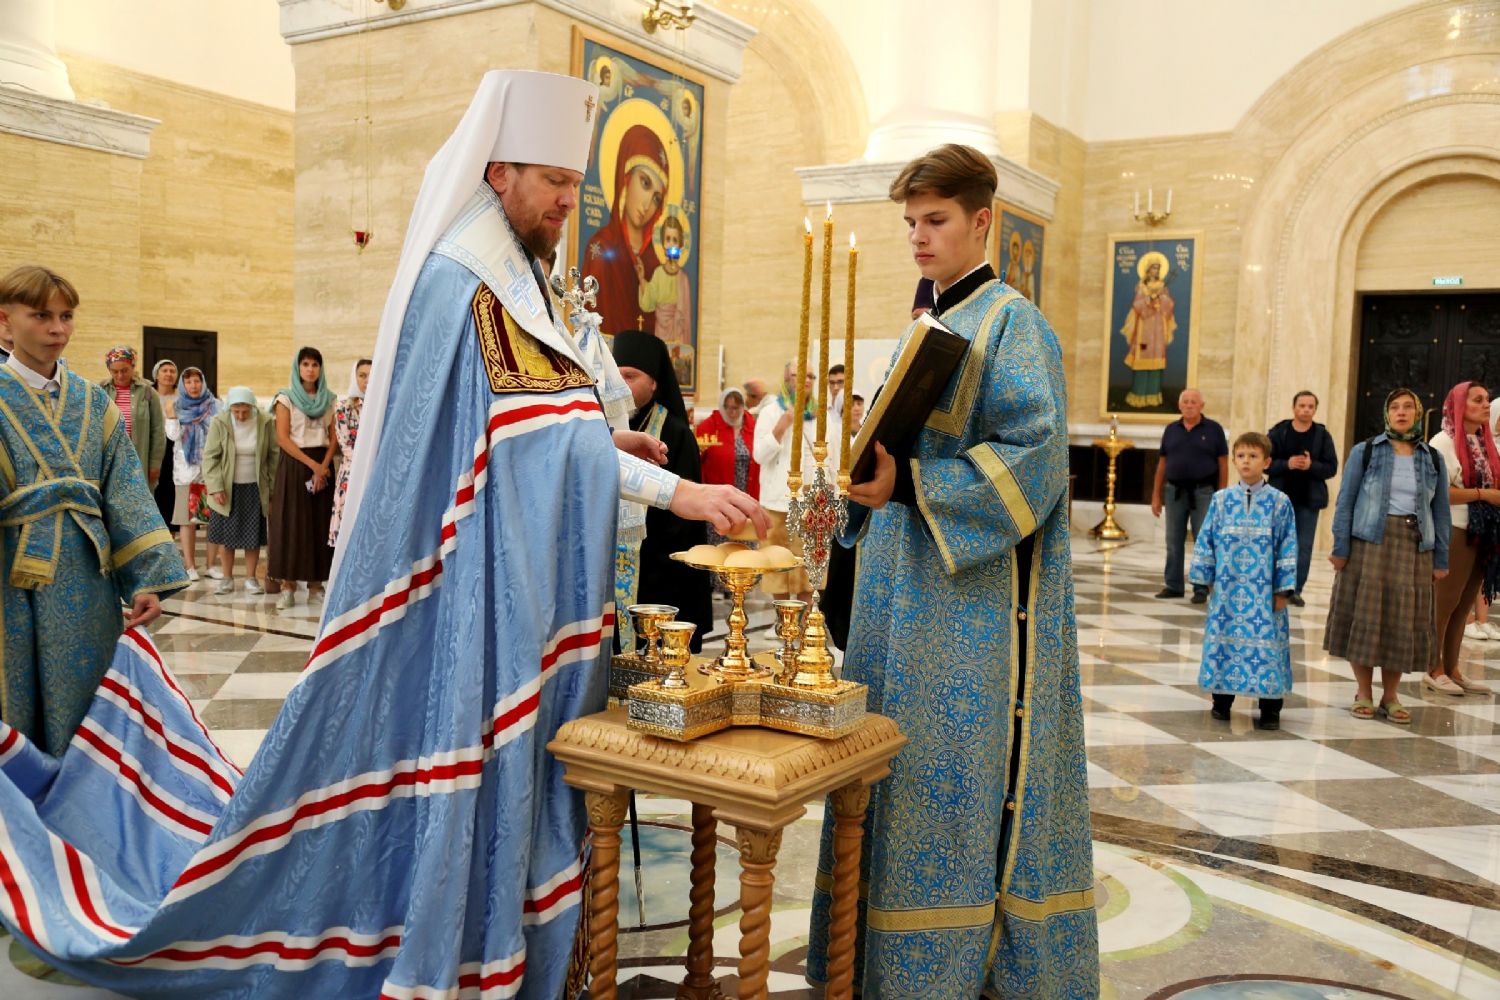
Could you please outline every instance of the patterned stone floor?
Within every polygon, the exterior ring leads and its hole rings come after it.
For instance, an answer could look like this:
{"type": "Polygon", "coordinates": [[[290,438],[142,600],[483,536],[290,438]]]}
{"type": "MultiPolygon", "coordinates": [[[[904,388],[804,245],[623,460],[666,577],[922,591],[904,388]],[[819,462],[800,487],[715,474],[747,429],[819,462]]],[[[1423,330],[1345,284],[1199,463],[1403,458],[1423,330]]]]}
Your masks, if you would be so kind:
{"type": "MultiPolygon", "coordinates": [[[[1320,650],[1331,577],[1324,563],[1314,570],[1306,609],[1294,610],[1296,685],[1276,734],[1253,728],[1253,704],[1237,704],[1230,723],[1212,721],[1195,683],[1203,613],[1185,601],[1159,601],[1159,550],[1129,543],[1106,551],[1080,536],[1075,541],[1077,608],[1087,728],[1105,998],[1181,999],[1500,998],[1500,707],[1491,697],[1424,697],[1413,682],[1402,685],[1402,698],[1415,717],[1410,728],[1353,719],[1346,711],[1355,690],[1346,666],[1320,650]]],[[[229,754],[248,762],[307,655],[319,611],[300,603],[281,615],[264,597],[215,598],[204,581],[173,602],[156,632],[158,645],[229,754]]],[[[640,802],[645,921],[622,936],[622,995],[672,997],[685,936],[689,806],[681,801],[651,798],[640,802]]],[[[815,996],[800,978],[821,807],[812,808],[786,834],[778,868],[771,987],[777,997],[815,996]]],[[[0,999],[96,1000],[108,993],[28,976],[15,948],[8,962],[0,948],[0,999]]],[[[723,841],[717,956],[731,996],[737,951],[734,848],[723,841]]],[[[1500,642],[1467,645],[1470,676],[1495,678],[1500,642]]],[[[622,873],[622,915],[631,923],[642,922],[631,877],[622,873]]],[[[770,609],[759,605],[751,615],[759,645],[769,646],[770,609]]]]}

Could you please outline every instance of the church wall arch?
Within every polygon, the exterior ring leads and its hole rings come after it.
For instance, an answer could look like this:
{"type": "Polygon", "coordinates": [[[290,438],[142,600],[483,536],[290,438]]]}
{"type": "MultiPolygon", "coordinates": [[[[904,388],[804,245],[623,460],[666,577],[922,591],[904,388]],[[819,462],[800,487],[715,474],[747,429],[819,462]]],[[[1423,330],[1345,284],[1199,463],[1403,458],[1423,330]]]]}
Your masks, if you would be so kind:
{"type": "MultiPolygon", "coordinates": [[[[779,381],[783,362],[795,352],[801,288],[801,220],[806,213],[796,166],[855,160],[863,150],[869,123],[856,71],[829,21],[807,0],[787,0],[772,15],[746,18],[759,31],[745,51],[743,77],[727,92],[721,130],[727,144],[721,172],[723,249],[716,263],[722,293],[703,305],[700,344],[700,406],[714,406],[719,345],[725,348],[725,384],[741,384],[750,376],[779,381]]],[[[875,298],[881,285],[875,276],[891,252],[889,239],[876,246],[873,231],[853,222],[867,248],[861,254],[861,312],[869,322],[860,324],[875,336],[875,318],[882,310],[875,298]]],[[[854,213],[841,206],[837,220],[841,234],[852,222],[854,213]]],[[[837,293],[839,312],[833,328],[842,336],[842,296],[837,293]]]]}
{"type": "MultiPolygon", "coordinates": [[[[1270,176],[1245,237],[1237,336],[1246,347],[1265,346],[1236,352],[1234,421],[1241,427],[1280,418],[1292,393],[1306,383],[1329,390],[1323,415],[1336,440],[1343,440],[1350,391],[1355,374],[1354,315],[1358,253],[1364,235],[1379,212],[1402,194],[1445,177],[1492,176],[1500,159],[1500,144],[1475,143],[1475,137],[1500,134],[1500,95],[1473,94],[1429,100],[1381,115],[1348,132],[1326,150],[1314,138],[1292,146],[1270,176]]],[[[1494,242],[1494,234],[1465,230],[1453,238],[1494,242]]]]}

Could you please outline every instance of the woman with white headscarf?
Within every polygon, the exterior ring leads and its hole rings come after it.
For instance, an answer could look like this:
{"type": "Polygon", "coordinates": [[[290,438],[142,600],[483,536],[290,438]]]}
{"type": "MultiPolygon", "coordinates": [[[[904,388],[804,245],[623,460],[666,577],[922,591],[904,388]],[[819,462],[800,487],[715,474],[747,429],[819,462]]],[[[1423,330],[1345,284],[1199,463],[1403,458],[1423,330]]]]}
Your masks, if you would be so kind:
{"type": "Polygon", "coordinates": [[[355,362],[345,396],[337,403],[334,413],[334,430],[342,458],[338,473],[328,543],[330,547],[335,546],[339,531],[365,393],[372,363],[370,359],[362,358],[355,362]]]}

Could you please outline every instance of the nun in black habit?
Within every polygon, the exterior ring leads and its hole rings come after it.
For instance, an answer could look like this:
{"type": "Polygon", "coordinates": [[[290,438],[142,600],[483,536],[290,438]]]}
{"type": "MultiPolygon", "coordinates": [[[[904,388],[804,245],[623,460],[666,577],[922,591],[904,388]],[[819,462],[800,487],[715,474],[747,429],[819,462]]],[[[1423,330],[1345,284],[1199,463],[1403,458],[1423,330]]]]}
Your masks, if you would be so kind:
{"type": "MultiPolygon", "coordinates": [[[[631,428],[657,437],[668,447],[666,468],[686,481],[701,482],[701,468],[697,442],[666,343],[652,333],[628,330],[614,335],[613,354],[622,375],[632,391],[636,408],[630,422],[631,428]]],[[[641,603],[658,603],[678,607],[677,619],[697,624],[691,647],[695,653],[701,650],[703,637],[712,627],[711,581],[708,573],[669,559],[671,554],[707,542],[706,528],[703,522],[685,520],[664,509],[650,508],[646,516],[646,536],[640,547],[637,601],[641,603]]]]}

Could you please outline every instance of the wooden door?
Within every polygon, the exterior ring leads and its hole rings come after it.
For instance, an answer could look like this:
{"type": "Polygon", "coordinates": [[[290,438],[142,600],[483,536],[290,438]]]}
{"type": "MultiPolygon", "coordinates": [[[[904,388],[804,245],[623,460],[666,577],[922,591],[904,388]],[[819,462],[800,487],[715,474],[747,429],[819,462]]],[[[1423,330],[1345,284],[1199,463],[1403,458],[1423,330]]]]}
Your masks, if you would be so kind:
{"type": "Polygon", "coordinates": [[[1494,394],[1500,394],[1500,293],[1474,293],[1466,294],[1385,294],[1364,296],[1360,304],[1359,371],[1356,387],[1354,432],[1346,446],[1381,432],[1385,396],[1396,387],[1407,387],[1418,393],[1427,412],[1427,437],[1441,430],[1441,409],[1448,390],[1460,381],[1479,380],[1494,394]]]}
{"type": "Polygon", "coordinates": [[[220,397],[228,387],[219,387],[217,373],[217,333],[212,331],[177,329],[147,326],[143,328],[143,354],[142,377],[149,381],[151,370],[159,360],[168,359],[177,365],[179,373],[189,367],[197,367],[204,372],[209,391],[220,397]]]}

